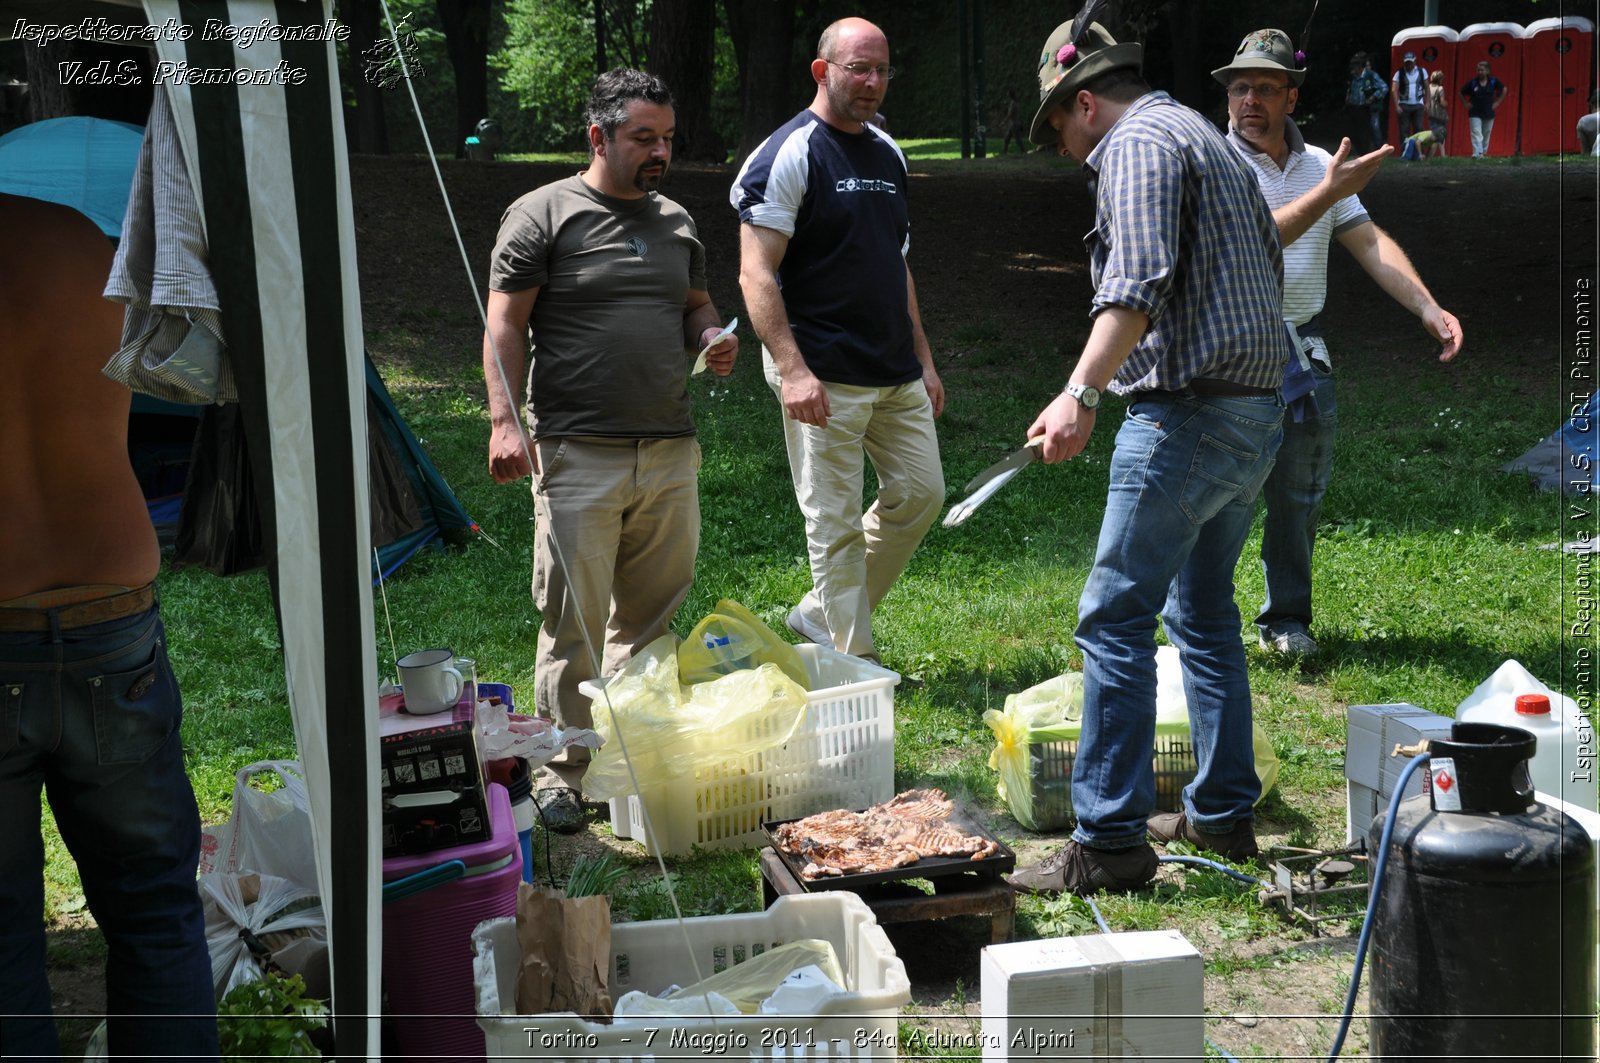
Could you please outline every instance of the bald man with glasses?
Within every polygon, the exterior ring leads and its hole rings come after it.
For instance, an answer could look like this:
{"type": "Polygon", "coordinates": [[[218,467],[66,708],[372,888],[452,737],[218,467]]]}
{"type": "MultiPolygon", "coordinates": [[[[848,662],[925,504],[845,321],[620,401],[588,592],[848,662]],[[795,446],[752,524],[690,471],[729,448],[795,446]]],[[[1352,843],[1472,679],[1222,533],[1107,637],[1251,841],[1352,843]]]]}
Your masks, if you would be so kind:
{"type": "Polygon", "coordinates": [[[1348,138],[1334,156],[1306,143],[1291,117],[1307,70],[1299,66],[1291,42],[1283,31],[1266,29],[1245,36],[1232,62],[1212,74],[1226,88],[1230,121],[1228,141],[1253,174],[1277,221],[1284,250],[1284,317],[1295,326],[1315,384],[1315,411],[1301,419],[1286,416],[1277,461],[1261,492],[1267,508],[1262,550],[1266,597],[1256,619],[1261,646],[1270,653],[1298,658],[1315,656],[1321,648],[1311,635],[1312,554],[1322,499],[1330,481],[1338,416],[1332,364],[1322,322],[1329,244],[1337,239],[1387,294],[1420,318],[1426,331],[1440,342],[1439,360],[1449,362],[1462,347],[1462,330],[1455,317],[1438,306],[1399,245],[1372,222],[1357,195],[1392,149],[1389,145],[1352,160],[1348,138]]]}
{"type": "Polygon", "coordinates": [[[813,586],[788,615],[788,627],[802,638],[852,655],[877,658],[871,614],[902,571],[943,504],[944,484],[933,420],[943,411],[944,391],[920,322],[914,283],[905,259],[910,247],[906,160],[896,143],[873,122],[895,71],[883,31],[861,18],[833,22],[823,33],[809,71],[817,88],[811,105],[773,133],[746,160],[729,195],[741,223],[741,286],[750,318],[762,342],[766,380],[780,401],[793,486],[805,526],[813,586]],[[878,496],[863,513],[864,456],[871,460],[879,482],[878,496]]]}

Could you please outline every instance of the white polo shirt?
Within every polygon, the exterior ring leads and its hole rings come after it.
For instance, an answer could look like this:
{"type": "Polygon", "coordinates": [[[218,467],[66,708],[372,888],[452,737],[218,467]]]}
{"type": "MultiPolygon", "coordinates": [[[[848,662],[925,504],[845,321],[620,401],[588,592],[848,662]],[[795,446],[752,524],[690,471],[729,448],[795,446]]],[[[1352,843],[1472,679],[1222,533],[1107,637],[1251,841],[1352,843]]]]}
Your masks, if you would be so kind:
{"type": "MultiPolygon", "coordinates": [[[[1335,236],[1371,220],[1357,196],[1351,195],[1340,200],[1314,222],[1300,238],[1283,248],[1285,279],[1283,315],[1297,326],[1303,325],[1322,311],[1326,297],[1328,251],[1335,236]]],[[[1227,139],[1256,178],[1263,196],[1274,211],[1308,193],[1321,181],[1332,158],[1325,150],[1306,143],[1292,119],[1285,118],[1285,136],[1290,152],[1282,170],[1269,154],[1259,153],[1230,127],[1227,139]]]]}

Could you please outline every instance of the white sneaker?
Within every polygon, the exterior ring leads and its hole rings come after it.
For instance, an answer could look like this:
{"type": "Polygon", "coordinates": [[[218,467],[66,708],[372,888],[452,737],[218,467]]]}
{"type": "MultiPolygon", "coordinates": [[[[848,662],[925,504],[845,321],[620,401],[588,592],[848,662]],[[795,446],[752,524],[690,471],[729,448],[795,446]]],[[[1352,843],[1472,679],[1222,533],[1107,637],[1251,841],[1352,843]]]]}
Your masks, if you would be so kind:
{"type": "Polygon", "coordinates": [[[789,612],[786,619],[786,625],[790,631],[803,640],[830,648],[834,645],[832,637],[827,630],[818,627],[808,621],[798,606],[789,612]]]}

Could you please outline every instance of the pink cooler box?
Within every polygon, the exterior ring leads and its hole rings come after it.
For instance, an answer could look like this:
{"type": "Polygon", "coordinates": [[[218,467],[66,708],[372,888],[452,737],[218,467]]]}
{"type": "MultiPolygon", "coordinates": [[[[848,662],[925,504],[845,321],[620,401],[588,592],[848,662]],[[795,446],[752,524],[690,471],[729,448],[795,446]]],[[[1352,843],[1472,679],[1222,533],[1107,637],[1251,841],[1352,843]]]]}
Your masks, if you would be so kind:
{"type": "Polygon", "coordinates": [[[412,896],[385,904],[383,911],[383,979],[399,1052],[404,1059],[484,1060],[485,1036],[476,1023],[471,932],[486,919],[515,916],[517,887],[522,878],[522,859],[507,790],[499,784],[488,785],[492,834],[488,841],[420,854],[384,859],[383,880],[394,881],[454,859],[466,864],[465,876],[412,896]]]}

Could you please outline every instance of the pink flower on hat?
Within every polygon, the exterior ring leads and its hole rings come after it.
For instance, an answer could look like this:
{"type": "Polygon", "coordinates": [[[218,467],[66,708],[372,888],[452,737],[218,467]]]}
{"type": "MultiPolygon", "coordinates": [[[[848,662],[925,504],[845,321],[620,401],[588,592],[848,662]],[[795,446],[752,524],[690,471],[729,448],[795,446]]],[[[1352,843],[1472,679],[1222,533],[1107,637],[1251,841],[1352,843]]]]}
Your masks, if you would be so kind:
{"type": "Polygon", "coordinates": [[[1077,49],[1073,44],[1068,43],[1059,50],[1056,55],[1056,60],[1058,64],[1064,66],[1074,60],[1077,54],[1077,49]]]}

